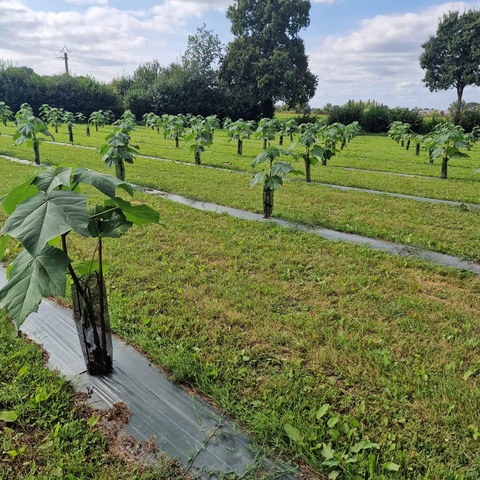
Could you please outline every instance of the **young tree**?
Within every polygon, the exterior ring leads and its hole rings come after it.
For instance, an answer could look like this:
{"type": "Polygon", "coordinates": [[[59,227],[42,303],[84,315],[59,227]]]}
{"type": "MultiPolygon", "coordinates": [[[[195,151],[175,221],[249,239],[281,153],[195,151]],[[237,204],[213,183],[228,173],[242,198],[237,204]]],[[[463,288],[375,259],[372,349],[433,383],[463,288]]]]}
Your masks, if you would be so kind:
{"type": "Polygon", "coordinates": [[[448,163],[451,158],[457,158],[468,157],[468,155],[460,150],[463,149],[469,150],[474,140],[473,134],[466,134],[461,125],[454,125],[450,122],[446,122],[438,125],[431,133],[430,153],[431,161],[437,158],[441,158],[442,162],[441,177],[443,179],[447,179],[447,173],[448,163]]]}
{"type": "Polygon", "coordinates": [[[63,120],[67,125],[68,132],[69,136],[69,140],[72,144],[74,143],[73,128],[75,126],[76,122],[76,115],[71,112],[67,111],[65,111],[63,116],[63,120]]]}
{"type": "Polygon", "coordinates": [[[274,202],[274,191],[278,189],[283,183],[283,177],[290,173],[301,176],[303,172],[295,170],[290,164],[283,162],[277,160],[282,155],[289,155],[289,152],[274,147],[270,147],[262,152],[256,158],[252,164],[253,169],[266,161],[267,168],[256,173],[252,178],[250,182],[250,187],[263,182],[263,209],[265,218],[271,218],[274,202]]]}
{"type": "Polygon", "coordinates": [[[266,150],[269,142],[275,139],[275,135],[276,131],[274,119],[267,118],[263,118],[259,121],[257,129],[255,133],[256,138],[263,140],[263,149],[266,150]]]}
{"type": "Polygon", "coordinates": [[[205,121],[194,123],[191,129],[185,137],[185,141],[189,143],[189,147],[190,151],[194,153],[194,160],[196,165],[201,165],[201,155],[212,143],[212,133],[210,129],[207,125],[205,121]]]}
{"type": "Polygon", "coordinates": [[[134,155],[138,150],[139,146],[130,144],[130,134],[135,125],[135,117],[130,110],[126,110],[119,120],[114,123],[112,132],[106,136],[106,143],[101,146],[99,150],[103,160],[107,166],[115,166],[116,172],[116,176],[120,181],[125,181],[125,163],[133,164],[134,160],[134,155]]]}
{"type": "Polygon", "coordinates": [[[306,103],[314,94],[318,79],[308,70],[308,63],[303,40],[298,36],[300,31],[309,25],[310,2],[306,0],[265,0],[261,2],[254,0],[237,0],[227,9],[227,17],[232,23],[231,29],[236,38],[228,45],[227,52],[220,69],[220,75],[227,83],[233,96],[249,106],[263,117],[273,118],[275,101],[283,101],[290,105],[306,103]]]}
{"type": "Polygon", "coordinates": [[[98,128],[101,127],[105,126],[108,122],[110,118],[110,114],[107,112],[102,110],[98,110],[91,113],[91,114],[88,121],[90,125],[91,124],[94,125],[97,132],[98,132],[98,128]]]}
{"type": "Polygon", "coordinates": [[[454,117],[454,124],[460,124],[462,100],[465,87],[471,85],[480,85],[480,11],[469,10],[464,13],[452,12],[445,14],[439,23],[436,34],[428,39],[422,46],[424,50],[420,57],[420,65],[425,71],[424,84],[432,91],[447,90],[455,87],[457,94],[457,102],[454,117]]]}
{"type": "Polygon", "coordinates": [[[242,119],[240,119],[234,122],[230,122],[228,126],[228,133],[231,141],[237,141],[237,154],[242,156],[243,152],[243,141],[250,138],[253,132],[253,127],[251,123],[242,119]]]}
{"type": "MultiPolygon", "coordinates": [[[[74,316],[88,372],[92,374],[107,373],[112,369],[112,346],[108,317],[108,306],[103,271],[103,238],[118,238],[134,224],[159,223],[159,214],[144,204],[134,204],[117,196],[116,190],[121,188],[133,198],[133,191],[131,185],[109,176],[79,167],[59,167],[40,171],[24,183],[16,187],[0,201],[9,217],[3,226],[1,233],[4,239],[15,238],[24,248],[12,263],[8,283],[0,291],[0,308],[6,308],[11,317],[19,327],[30,313],[37,311],[42,298],[55,295],[65,296],[68,274],[72,284],[72,296],[74,307],[74,316]],[[96,245],[89,264],[75,265],[69,256],[67,248],[67,236],[73,231],[82,236],[96,238],[96,245]],[[96,188],[106,199],[93,207],[87,195],[78,192],[78,184],[86,184],[96,188]]],[[[4,252],[0,250],[0,261],[4,252]]]]}
{"type": "Polygon", "coordinates": [[[39,147],[42,140],[37,136],[40,134],[54,139],[52,135],[48,130],[48,127],[46,123],[38,117],[34,116],[30,105],[23,103],[19,111],[16,115],[17,125],[17,131],[13,136],[14,144],[19,145],[25,142],[33,147],[35,158],[35,164],[40,165],[40,151],[39,147]]]}
{"type": "Polygon", "coordinates": [[[7,121],[13,119],[13,113],[11,109],[5,102],[1,101],[0,104],[0,122],[2,122],[5,126],[7,125],[7,121]]]}

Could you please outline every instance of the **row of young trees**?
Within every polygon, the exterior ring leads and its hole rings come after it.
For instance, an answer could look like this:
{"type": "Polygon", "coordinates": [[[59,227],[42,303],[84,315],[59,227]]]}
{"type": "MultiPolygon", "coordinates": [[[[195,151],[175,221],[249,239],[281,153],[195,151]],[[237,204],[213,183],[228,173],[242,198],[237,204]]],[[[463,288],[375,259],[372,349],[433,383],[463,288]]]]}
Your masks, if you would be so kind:
{"type": "Polygon", "coordinates": [[[475,127],[470,133],[466,133],[464,129],[459,125],[455,125],[450,122],[444,122],[439,124],[427,135],[420,135],[413,132],[409,123],[398,121],[392,123],[387,136],[389,136],[408,150],[413,142],[415,145],[415,153],[418,157],[422,148],[428,151],[429,163],[433,164],[435,159],[440,159],[442,163],[441,172],[441,178],[447,179],[448,175],[448,163],[451,158],[464,158],[469,156],[465,151],[471,150],[472,145],[480,139],[480,126],[475,127]]]}
{"type": "MultiPolygon", "coordinates": [[[[282,155],[288,155],[305,163],[305,182],[311,182],[311,166],[321,163],[327,166],[327,161],[339,152],[361,130],[357,122],[346,126],[339,123],[330,125],[323,121],[298,125],[294,120],[262,119],[258,123],[241,119],[233,121],[229,118],[224,118],[223,125],[231,141],[236,143],[238,156],[243,154],[243,141],[253,136],[263,141],[263,151],[252,164],[253,168],[269,160],[269,167],[266,171],[262,170],[254,175],[251,182],[251,186],[264,181],[264,209],[265,217],[271,217],[274,191],[283,183],[282,177],[290,173],[300,173],[289,164],[275,160],[282,155]],[[285,136],[289,136],[292,143],[287,151],[270,145],[279,135],[279,146],[283,145],[285,136]],[[297,143],[303,146],[305,150],[299,154],[294,149],[297,143]],[[295,134],[298,142],[293,143],[295,134]]],[[[164,138],[174,139],[176,147],[179,148],[179,140],[183,139],[193,154],[195,164],[201,165],[201,155],[213,142],[215,130],[223,126],[216,115],[206,117],[190,115],[167,115],[159,116],[150,111],[143,119],[146,126],[163,133],[164,138]]],[[[39,134],[54,139],[47,126],[52,125],[57,131],[61,120],[66,118],[70,140],[73,144],[73,128],[76,116],[60,109],[52,108],[45,104],[41,108],[43,119],[35,116],[29,104],[24,104],[15,116],[17,128],[14,138],[16,144],[27,142],[32,145],[35,153],[35,163],[40,164],[39,146],[40,142],[39,134]]],[[[131,143],[131,134],[137,124],[135,116],[130,110],[126,110],[112,126],[112,131],[105,137],[105,143],[98,149],[106,166],[114,166],[119,181],[125,181],[125,163],[132,163],[139,147],[131,143]]],[[[109,112],[98,111],[91,114],[87,126],[93,124],[97,127],[106,124],[110,118],[109,112]]],[[[2,102],[0,106],[0,119],[6,123],[12,116],[11,109],[2,102]]]]}

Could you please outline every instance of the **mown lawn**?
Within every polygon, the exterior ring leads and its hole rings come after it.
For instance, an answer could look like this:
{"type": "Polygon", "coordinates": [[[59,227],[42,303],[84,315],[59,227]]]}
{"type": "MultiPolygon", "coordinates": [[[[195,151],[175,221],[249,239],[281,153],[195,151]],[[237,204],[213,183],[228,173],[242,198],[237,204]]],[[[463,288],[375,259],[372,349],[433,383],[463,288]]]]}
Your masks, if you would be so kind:
{"type": "MultiPolygon", "coordinates": [[[[132,231],[119,241],[106,242],[112,321],[116,332],[145,351],[154,360],[169,370],[176,380],[186,382],[207,395],[249,429],[257,439],[311,466],[319,475],[350,479],[366,478],[385,479],[476,479],[480,477],[480,426],[478,414],[480,407],[479,277],[437,267],[424,262],[398,258],[352,245],[325,241],[317,237],[266,224],[257,224],[189,209],[158,198],[142,195],[138,197],[159,209],[165,228],[154,226],[132,231]]],[[[1,161],[2,179],[0,194],[29,175],[33,168],[1,161]]],[[[174,165],[162,175],[179,189],[193,178],[198,185],[204,170],[188,167],[175,177],[174,165]]],[[[77,257],[87,257],[86,243],[78,240],[72,253],[77,257]]],[[[142,163],[138,161],[126,174],[133,179],[142,163]]],[[[222,193],[226,196],[234,188],[229,183],[222,193]]],[[[211,187],[211,177],[202,187],[211,187]]]]}

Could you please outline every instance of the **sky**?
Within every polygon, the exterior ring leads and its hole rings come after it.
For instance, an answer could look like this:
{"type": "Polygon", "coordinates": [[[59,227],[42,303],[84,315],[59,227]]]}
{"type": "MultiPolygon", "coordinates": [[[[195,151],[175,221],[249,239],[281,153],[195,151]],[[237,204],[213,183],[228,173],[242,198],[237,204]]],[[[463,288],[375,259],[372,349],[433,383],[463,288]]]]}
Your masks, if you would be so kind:
{"type": "MultiPolygon", "coordinates": [[[[65,46],[69,49],[69,68],[72,75],[90,75],[99,80],[107,82],[116,77],[132,74],[138,65],[157,58],[163,66],[179,60],[185,50],[188,37],[204,24],[215,32],[226,45],[232,38],[229,22],[225,15],[226,9],[235,0],[0,0],[0,59],[33,68],[38,74],[59,74],[65,70],[60,50],[65,46]]],[[[311,0],[310,26],[300,33],[305,43],[311,71],[318,76],[318,88],[310,103],[311,107],[321,107],[328,103],[341,105],[350,100],[375,100],[391,107],[395,106],[446,109],[456,98],[456,91],[430,92],[422,82],[424,74],[418,63],[422,43],[435,32],[442,13],[452,10],[480,9],[480,1],[446,2],[422,0],[311,0]]],[[[480,87],[470,87],[465,90],[464,100],[480,102],[480,87]]]]}

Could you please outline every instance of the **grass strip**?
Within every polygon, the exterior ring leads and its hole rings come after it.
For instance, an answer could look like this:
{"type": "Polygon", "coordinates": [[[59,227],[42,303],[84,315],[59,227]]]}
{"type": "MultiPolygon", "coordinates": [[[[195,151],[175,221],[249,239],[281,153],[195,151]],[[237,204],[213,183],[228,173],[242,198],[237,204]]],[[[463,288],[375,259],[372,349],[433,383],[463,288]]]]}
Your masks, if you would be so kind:
{"type": "MultiPolygon", "coordinates": [[[[479,260],[478,235],[480,228],[480,211],[472,209],[432,204],[353,191],[341,191],[331,188],[300,182],[288,182],[276,193],[274,214],[279,217],[308,224],[419,247],[472,260],[479,260]]],[[[173,164],[138,157],[134,165],[127,165],[127,180],[139,184],[201,200],[260,213],[262,209],[260,188],[251,189],[248,185],[248,178],[221,170],[197,168],[187,165],[173,164]]],[[[44,161],[54,164],[77,164],[89,168],[111,173],[101,162],[98,155],[93,151],[58,145],[44,144],[42,148],[44,161]]],[[[26,158],[34,154],[26,147],[20,146],[14,153],[26,158]]],[[[8,161],[2,161],[3,168],[9,171],[8,161]]]]}
{"type": "Polygon", "coordinates": [[[101,420],[97,413],[85,407],[77,408],[73,388],[56,374],[46,369],[42,352],[37,346],[19,336],[1,311],[0,314],[0,480],[20,480],[84,479],[91,478],[109,480],[113,478],[129,480],[171,480],[180,478],[182,471],[171,462],[163,459],[163,466],[151,467],[137,465],[126,457],[122,460],[119,449],[115,455],[114,449],[109,447],[102,434],[94,425],[101,420]]]}
{"type": "MultiPolygon", "coordinates": [[[[324,475],[340,472],[343,478],[479,478],[480,472],[478,411],[480,407],[479,278],[408,259],[397,258],[357,246],[332,242],[267,224],[258,224],[192,210],[155,197],[139,196],[159,210],[166,229],[154,225],[126,235],[118,242],[106,242],[112,323],[117,333],[139,346],[157,362],[169,369],[176,380],[194,385],[251,429],[259,440],[297,457],[324,475]]],[[[86,242],[79,240],[72,254],[80,258],[88,256],[86,242]]],[[[28,166],[15,165],[17,179],[21,171],[28,175],[28,166]]],[[[7,188],[13,177],[0,187],[7,188]]]]}

